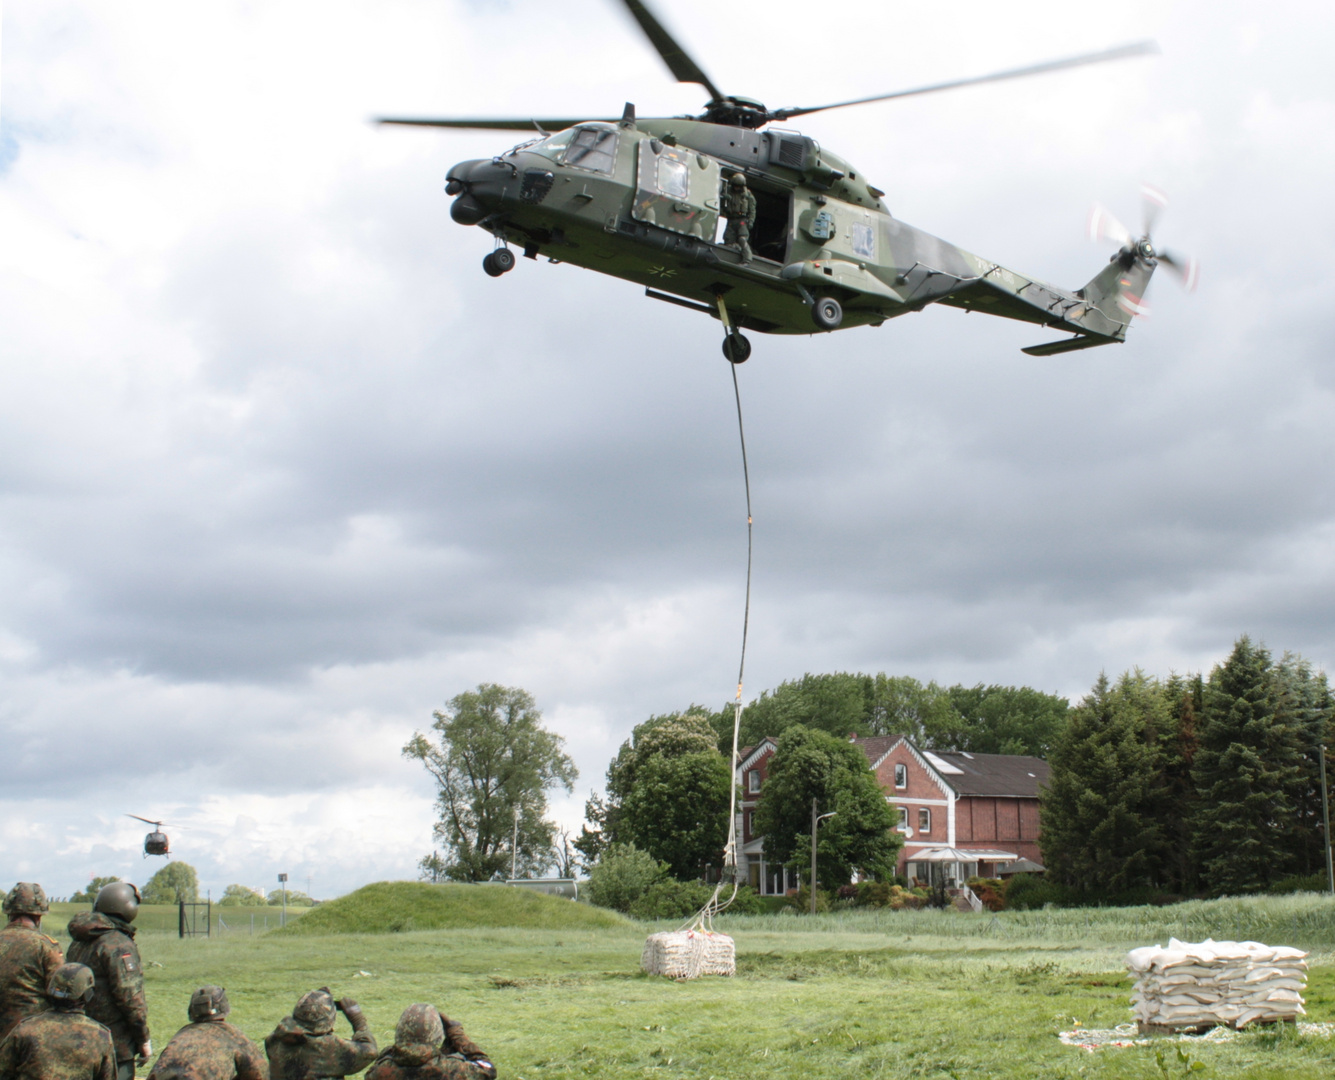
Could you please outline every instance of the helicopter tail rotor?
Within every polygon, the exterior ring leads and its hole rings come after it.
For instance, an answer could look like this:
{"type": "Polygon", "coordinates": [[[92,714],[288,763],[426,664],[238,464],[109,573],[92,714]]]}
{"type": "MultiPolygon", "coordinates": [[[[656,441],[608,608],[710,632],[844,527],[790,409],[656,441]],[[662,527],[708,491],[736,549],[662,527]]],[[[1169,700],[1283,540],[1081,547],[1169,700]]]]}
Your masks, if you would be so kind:
{"type": "Polygon", "coordinates": [[[1153,231],[1162,212],[1168,205],[1168,197],[1160,188],[1144,183],[1141,190],[1143,231],[1138,237],[1102,205],[1095,205],[1090,214],[1088,228],[1090,239],[1099,242],[1111,241],[1119,248],[1111,261],[1125,272],[1117,279],[1116,306],[1128,318],[1149,315],[1149,309],[1143,300],[1144,289],[1154,268],[1161,264],[1179,278],[1187,292],[1194,291],[1199,275],[1199,265],[1196,259],[1157,249],[1153,242],[1153,231]]]}

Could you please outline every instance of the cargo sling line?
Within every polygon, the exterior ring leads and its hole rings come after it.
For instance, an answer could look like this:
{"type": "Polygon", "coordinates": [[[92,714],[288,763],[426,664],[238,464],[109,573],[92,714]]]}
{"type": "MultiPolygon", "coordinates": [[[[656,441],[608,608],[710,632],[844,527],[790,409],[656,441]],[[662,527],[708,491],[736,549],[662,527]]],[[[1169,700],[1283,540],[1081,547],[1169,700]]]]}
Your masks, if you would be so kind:
{"type": "Polygon", "coordinates": [[[728,838],[724,854],[724,872],[711,898],[694,918],[682,925],[682,929],[697,930],[713,933],[712,918],[733,902],[739,887],[737,876],[737,829],[735,772],[737,765],[740,721],[743,705],[742,699],[747,640],[749,627],[749,612],[752,572],[753,524],[749,475],[742,410],[736,364],[730,364],[737,412],[746,505],[747,535],[747,552],[744,612],[739,667],[735,698],[732,746],[730,761],[730,801],[728,823],[728,838]],[[720,898],[731,877],[731,891],[726,900],[720,898]]]}
{"type": "Polygon", "coordinates": [[[723,873],[708,902],[676,931],[650,935],[641,958],[641,967],[650,974],[667,975],[676,979],[693,979],[705,974],[730,975],[735,974],[735,946],[732,938],[713,931],[712,918],[735,900],[739,887],[737,876],[737,830],[735,773],[737,762],[745,660],[748,631],[752,568],[752,516],[748,466],[739,387],[735,364],[730,364],[737,410],[747,511],[747,568],[742,638],[734,712],[727,842],[724,853],[723,873]],[[731,892],[724,898],[730,880],[731,892]]]}

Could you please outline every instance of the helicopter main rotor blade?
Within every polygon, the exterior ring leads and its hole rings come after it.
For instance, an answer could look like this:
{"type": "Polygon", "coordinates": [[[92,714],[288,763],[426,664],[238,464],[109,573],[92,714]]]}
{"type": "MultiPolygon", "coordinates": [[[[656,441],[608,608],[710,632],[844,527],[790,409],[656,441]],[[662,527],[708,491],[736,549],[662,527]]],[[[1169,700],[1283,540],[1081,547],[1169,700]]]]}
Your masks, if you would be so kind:
{"type": "Polygon", "coordinates": [[[643,31],[670,71],[679,82],[700,84],[709,92],[714,100],[721,100],[724,96],[694,60],[667,31],[641,0],[623,0],[624,4],[643,31]]]}
{"type": "Polygon", "coordinates": [[[770,114],[770,120],[781,120],[825,110],[931,93],[967,86],[1007,80],[1099,63],[1160,53],[1157,43],[1146,40],[1099,52],[1027,66],[982,76],[956,80],[907,90],[814,107],[778,109],[770,114]]]}
{"type": "Polygon", "coordinates": [[[583,122],[617,123],[621,118],[592,118],[586,117],[575,119],[563,118],[559,119],[541,118],[452,118],[448,119],[383,117],[374,119],[377,124],[488,130],[527,130],[537,132],[557,132],[583,122]]]}
{"type": "Polygon", "coordinates": [[[141,816],[132,814],[125,815],[148,824],[160,827],[163,822],[142,818],[141,816]]]}

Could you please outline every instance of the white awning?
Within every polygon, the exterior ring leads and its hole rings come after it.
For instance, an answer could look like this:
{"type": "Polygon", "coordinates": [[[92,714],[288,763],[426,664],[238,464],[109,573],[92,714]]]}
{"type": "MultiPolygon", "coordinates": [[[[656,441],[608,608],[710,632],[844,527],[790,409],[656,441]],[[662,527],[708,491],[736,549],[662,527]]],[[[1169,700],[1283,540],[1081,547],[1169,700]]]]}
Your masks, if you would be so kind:
{"type": "Polygon", "coordinates": [[[962,863],[982,861],[993,862],[1007,862],[1016,860],[1020,857],[1017,853],[991,849],[962,849],[947,847],[932,847],[908,854],[908,861],[918,861],[952,863],[962,863]]]}

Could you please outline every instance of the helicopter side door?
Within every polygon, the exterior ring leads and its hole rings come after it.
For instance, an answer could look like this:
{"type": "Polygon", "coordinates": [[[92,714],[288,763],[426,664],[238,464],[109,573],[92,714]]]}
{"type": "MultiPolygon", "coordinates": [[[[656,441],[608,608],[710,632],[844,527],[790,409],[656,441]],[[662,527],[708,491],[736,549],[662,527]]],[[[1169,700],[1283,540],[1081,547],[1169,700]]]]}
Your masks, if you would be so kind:
{"type": "Polygon", "coordinates": [[[634,219],[677,233],[712,242],[716,232],[720,206],[721,176],[719,163],[712,158],[684,147],[670,146],[656,138],[644,138],[638,143],[637,188],[631,213],[634,219]]]}

